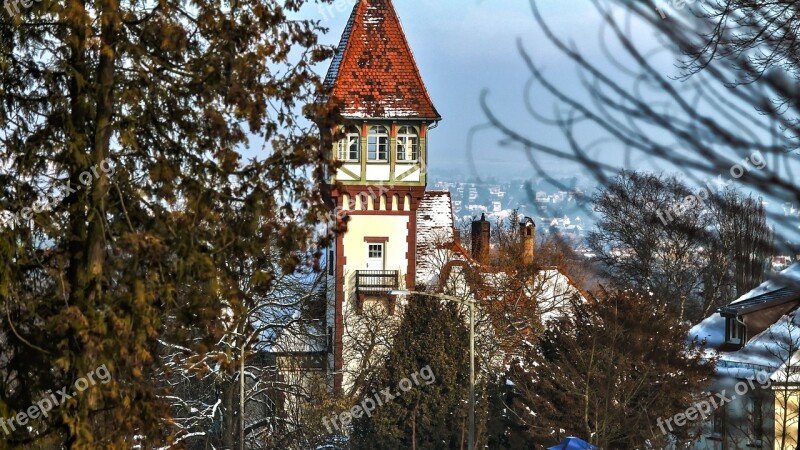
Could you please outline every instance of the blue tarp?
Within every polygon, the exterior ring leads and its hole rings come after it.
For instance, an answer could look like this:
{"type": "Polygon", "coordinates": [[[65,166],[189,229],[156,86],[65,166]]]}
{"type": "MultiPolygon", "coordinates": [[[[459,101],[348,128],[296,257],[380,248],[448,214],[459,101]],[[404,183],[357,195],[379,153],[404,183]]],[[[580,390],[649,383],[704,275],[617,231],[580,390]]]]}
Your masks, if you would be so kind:
{"type": "Polygon", "coordinates": [[[575,437],[567,437],[562,440],[558,445],[548,448],[548,450],[597,450],[597,447],[579,438],[575,437]]]}

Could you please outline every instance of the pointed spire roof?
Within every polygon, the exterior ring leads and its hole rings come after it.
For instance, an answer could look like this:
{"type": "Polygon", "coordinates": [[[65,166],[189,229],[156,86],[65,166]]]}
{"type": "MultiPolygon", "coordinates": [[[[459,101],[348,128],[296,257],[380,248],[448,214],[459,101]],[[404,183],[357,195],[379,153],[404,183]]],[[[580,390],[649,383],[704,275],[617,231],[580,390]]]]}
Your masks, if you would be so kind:
{"type": "Polygon", "coordinates": [[[325,86],[331,89],[330,96],[344,103],[341,112],[346,118],[441,119],[429,96],[391,0],[358,0],[343,33],[338,49],[325,80],[325,86]]]}

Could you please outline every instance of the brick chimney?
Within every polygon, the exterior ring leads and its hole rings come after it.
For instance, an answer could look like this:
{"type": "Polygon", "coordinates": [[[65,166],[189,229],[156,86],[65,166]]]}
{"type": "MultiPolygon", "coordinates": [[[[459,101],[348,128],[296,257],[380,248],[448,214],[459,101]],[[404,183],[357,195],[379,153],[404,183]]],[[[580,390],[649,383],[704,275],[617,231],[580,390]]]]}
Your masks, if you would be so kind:
{"type": "Polygon", "coordinates": [[[532,264],[534,257],[535,231],[536,226],[533,220],[529,217],[524,217],[520,222],[520,232],[523,248],[523,260],[525,264],[532,264]]]}
{"type": "Polygon", "coordinates": [[[482,264],[488,264],[489,260],[490,240],[490,222],[485,219],[485,214],[482,214],[480,220],[476,220],[472,222],[471,232],[472,248],[472,256],[474,259],[482,264]]]}

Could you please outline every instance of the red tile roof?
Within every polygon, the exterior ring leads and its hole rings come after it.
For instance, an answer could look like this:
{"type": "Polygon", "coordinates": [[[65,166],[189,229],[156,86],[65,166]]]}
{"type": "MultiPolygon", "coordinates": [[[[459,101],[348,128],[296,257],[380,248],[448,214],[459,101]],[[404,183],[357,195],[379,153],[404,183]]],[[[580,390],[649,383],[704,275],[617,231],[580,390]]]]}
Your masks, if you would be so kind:
{"type": "Polygon", "coordinates": [[[345,29],[338,49],[325,80],[326,87],[332,88],[330,96],[343,103],[341,113],[346,118],[384,118],[441,120],[429,96],[391,0],[359,0],[356,5],[345,29]]]}

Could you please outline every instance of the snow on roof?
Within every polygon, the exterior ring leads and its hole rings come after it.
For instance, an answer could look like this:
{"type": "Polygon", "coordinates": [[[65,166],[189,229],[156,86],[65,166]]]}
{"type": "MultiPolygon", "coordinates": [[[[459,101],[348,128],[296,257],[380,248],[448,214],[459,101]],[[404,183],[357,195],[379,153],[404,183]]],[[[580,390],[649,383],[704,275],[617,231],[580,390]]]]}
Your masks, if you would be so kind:
{"type": "Polygon", "coordinates": [[[777,275],[765,282],[749,292],[743,295],[731,303],[731,305],[762,295],[779,290],[786,287],[795,284],[791,282],[796,282],[800,283],[800,263],[795,262],[786,269],[782,271],[777,275]]]}
{"type": "Polygon", "coordinates": [[[694,339],[696,336],[700,341],[705,340],[709,348],[718,348],[725,343],[724,331],[725,333],[725,318],[721,316],[718,312],[716,312],[689,330],[689,340],[694,339]]]}
{"type": "MultiPolygon", "coordinates": [[[[541,268],[531,279],[520,288],[516,281],[511,279],[509,274],[503,271],[488,270],[482,273],[483,283],[494,288],[490,290],[499,297],[503,297],[507,293],[514,294],[518,293],[535,300],[543,322],[573,314],[571,299],[576,298],[584,302],[588,301],[583,294],[568,276],[558,267],[541,268]]],[[[457,291],[461,294],[469,291],[468,286],[462,286],[469,282],[461,275],[462,269],[455,267],[449,275],[448,288],[457,291]]]]}
{"type": "Polygon", "coordinates": [[[580,291],[573,283],[571,279],[559,268],[541,269],[536,275],[533,282],[528,287],[529,289],[533,288],[533,292],[538,298],[538,303],[542,316],[543,321],[564,317],[572,312],[571,303],[572,298],[577,297],[586,302],[587,300],[580,291]]]}
{"type": "Polygon", "coordinates": [[[418,283],[430,285],[435,283],[439,273],[446,263],[456,258],[456,254],[443,246],[454,242],[454,221],[452,211],[452,200],[449,192],[443,191],[428,191],[424,195],[417,210],[417,216],[416,279],[418,283]]]}
{"type": "MultiPolygon", "coordinates": [[[[782,317],[764,331],[748,340],[740,350],[714,353],[720,356],[717,366],[717,374],[737,378],[752,378],[762,374],[769,374],[774,381],[800,380],[797,370],[787,372],[787,368],[798,366],[800,355],[800,310],[795,309],[782,317]]],[[[725,318],[716,312],[689,330],[689,339],[697,338],[705,339],[710,349],[720,348],[725,342],[725,318]]],[[[800,264],[796,263],[730,304],[732,305],[781,290],[794,285],[793,281],[800,281],[800,264]]]]}
{"type": "Polygon", "coordinates": [[[797,382],[800,378],[796,372],[800,361],[800,313],[796,310],[784,316],[764,331],[751,339],[740,350],[731,352],[722,352],[717,370],[719,374],[726,375],[737,378],[749,378],[756,377],[759,372],[769,374],[773,381],[788,381],[797,382]]]}

